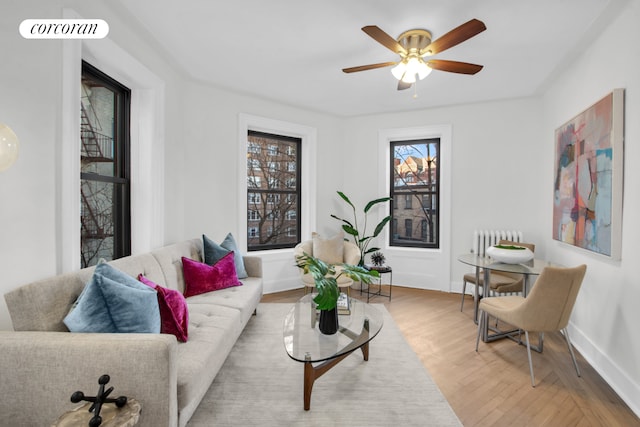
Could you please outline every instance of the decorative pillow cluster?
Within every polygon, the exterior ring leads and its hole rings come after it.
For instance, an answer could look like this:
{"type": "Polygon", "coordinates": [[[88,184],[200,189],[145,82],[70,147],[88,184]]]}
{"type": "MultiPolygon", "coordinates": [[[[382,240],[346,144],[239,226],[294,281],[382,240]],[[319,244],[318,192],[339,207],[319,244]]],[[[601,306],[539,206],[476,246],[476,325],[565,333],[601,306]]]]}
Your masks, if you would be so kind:
{"type": "Polygon", "coordinates": [[[225,255],[213,265],[198,262],[186,257],[182,257],[183,269],[185,284],[184,296],[188,297],[235,286],[241,286],[242,284],[238,279],[234,259],[234,252],[232,251],[225,255]]]}
{"type": "Polygon", "coordinates": [[[243,257],[232,234],[229,232],[221,244],[216,243],[203,234],[204,262],[211,266],[218,262],[222,257],[231,252],[234,252],[234,262],[238,279],[242,279],[248,277],[244,264],[243,257]]]}
{"type": "Polygon", "coordinates": [[[135,333],[160,333],[161,323],[156,291],[118,270],[101,260],[96,267],[92,278],[87,284],[72,309],[63,321],[71,332],[135,333]]]}
{"type": "Polygon", "coordinates": [[[188,324],[189,318],[188,307],[185,298],[179,291],[162,287],[147,278],[141,273],[137,280],[157,291],[157,300],[159,308],[161,321],[161,333],[170,334],[174,335],[180,342],[186,342],[188,338],[188,324]]]}

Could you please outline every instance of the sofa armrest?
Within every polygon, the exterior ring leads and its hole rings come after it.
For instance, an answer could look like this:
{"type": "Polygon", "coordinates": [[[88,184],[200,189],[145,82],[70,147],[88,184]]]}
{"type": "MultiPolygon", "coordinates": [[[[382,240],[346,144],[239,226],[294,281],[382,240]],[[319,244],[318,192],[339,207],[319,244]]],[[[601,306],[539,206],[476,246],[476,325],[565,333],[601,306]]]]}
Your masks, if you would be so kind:
{"type": "Polygon", "coordinates": [[[262,278],[262,259],[257,256],[250,256],[244,255],[243,260],[245,265],[245,269],[249,277],[258,277],[262,278]]]}
{"type": "Polygon", "coordinates": [[[80,405],[69,402],[71,394],[78,390],[89,396],[95,396],[98,390],[98,377],[107,373],[111,378],[108,386],[114,387],[111,397],[124,396],[138,400],[143,406],[138,426],[178,426],[177,395],[177,342],[174,336],[162,334],[90,334],[59,332],[0,332],[0,412],[5,420],[11,420],[14,425],[51,425],[60,415],[80,405]]]}

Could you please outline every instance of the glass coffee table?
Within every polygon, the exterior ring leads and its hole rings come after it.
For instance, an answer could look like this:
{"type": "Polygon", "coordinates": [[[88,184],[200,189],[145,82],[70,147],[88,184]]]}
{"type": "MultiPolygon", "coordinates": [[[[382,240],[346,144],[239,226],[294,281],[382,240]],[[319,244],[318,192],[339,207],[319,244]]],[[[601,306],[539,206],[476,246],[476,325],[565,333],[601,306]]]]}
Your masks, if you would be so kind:
{"type": "Polygon", "coordinates": [[[383,325],[382,312],[371,305],[355,299],[350,299],[350,314],[339,314],[339,331],[332,335],[325,335],[318,330],[319,313],[313,301],[314,294],[308,294],[296,302],[285,318],[283,335],[285,348],[289,356],[293,359],[304,364],[304,409],[309,411],[312,388],[315,381],[317,379],[357,349],[361,349],[364,360],[368,361],[369,343],[379,332],[383,325]]]}

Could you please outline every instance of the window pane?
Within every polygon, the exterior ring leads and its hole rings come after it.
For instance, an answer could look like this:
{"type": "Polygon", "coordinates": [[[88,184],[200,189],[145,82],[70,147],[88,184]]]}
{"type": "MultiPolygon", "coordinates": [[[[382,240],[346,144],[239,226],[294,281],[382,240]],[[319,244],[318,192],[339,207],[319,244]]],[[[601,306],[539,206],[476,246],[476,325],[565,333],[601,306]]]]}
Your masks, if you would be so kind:
{"type": "Polygon", "coordinates": [[[402,141],[391,142],[391,167],[392,173],[390,194],[393,199],[391,211],[392,219],[392,229],[390,241],[390,246],[401,246],[435,248],[439,247],[438,211],[439,189],[439,139],[426,139],[422,140],[402,141]]]}
{"type": "Polygon", "coordinates": [[[82,198],[81,209],[81,229],[82,243],[81,248],[82,266],[96,265],[100,258],[110,260],[114,259],[114,232],[115,228],[113,206],[115,188],[113,183],[96,181],[81,180],[81,194],[82,198]]]}
{"type": "Polygon", "coordinates": [[[294,247],[300,240],[299,232],[300,204],[300,153],[301,139],[250,131],[248,135],[247,164],[247,179],[248,195],[247,202],[248,218],[247,231],[248,251],[294,247]]]}
{"type": "Polygon", "coordinates": [[[81,90],[81,172],[112,176],[116,175],[116,163],[114,162],[115,150],[114,139],[115,141],[114,126],[116,119],[116,106],[117,94],[111,89],[107,87],[96,78],[90,75],[83,74],[81,90]]]}

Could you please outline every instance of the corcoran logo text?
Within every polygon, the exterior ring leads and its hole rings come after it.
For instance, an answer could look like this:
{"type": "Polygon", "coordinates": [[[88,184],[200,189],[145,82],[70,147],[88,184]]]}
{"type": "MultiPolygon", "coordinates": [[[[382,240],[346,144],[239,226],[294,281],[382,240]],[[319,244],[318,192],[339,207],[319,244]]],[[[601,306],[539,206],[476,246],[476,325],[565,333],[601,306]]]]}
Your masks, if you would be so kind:
{"type": "Polygon", "coordinates": [[[109,27],[106,21],[99,19],[26,19],[19,25],[19,31],[22,37],[29,39],[100,39],[106,37],[109,31],[109,27]]]}

